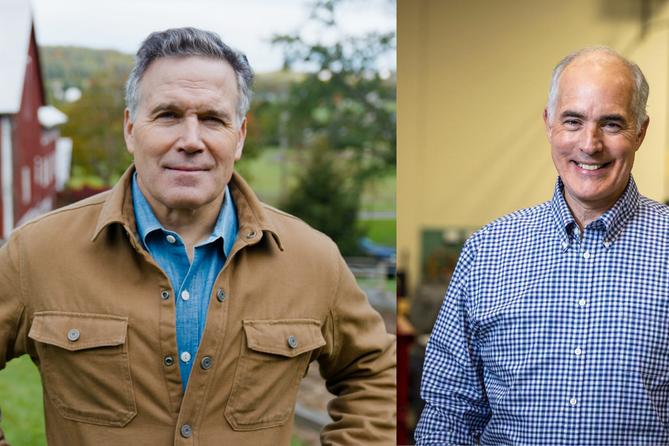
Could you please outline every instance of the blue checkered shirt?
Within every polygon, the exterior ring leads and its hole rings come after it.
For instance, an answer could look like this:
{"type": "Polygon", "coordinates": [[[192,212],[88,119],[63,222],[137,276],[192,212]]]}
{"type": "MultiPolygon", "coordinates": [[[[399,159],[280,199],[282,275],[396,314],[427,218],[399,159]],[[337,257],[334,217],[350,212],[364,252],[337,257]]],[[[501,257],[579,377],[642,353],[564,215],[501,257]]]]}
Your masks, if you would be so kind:
{"type": "Polygon", "coordinates": [[[417,445],[629,445],[669,445],[669,208],[639,195],[633,178],[614,206],[580,232],[564,200],[559,178],[551,202],[512,213],[482,228],[466,241],[427,347],[421,393],[426,405],[416,430],[417,445]]]}

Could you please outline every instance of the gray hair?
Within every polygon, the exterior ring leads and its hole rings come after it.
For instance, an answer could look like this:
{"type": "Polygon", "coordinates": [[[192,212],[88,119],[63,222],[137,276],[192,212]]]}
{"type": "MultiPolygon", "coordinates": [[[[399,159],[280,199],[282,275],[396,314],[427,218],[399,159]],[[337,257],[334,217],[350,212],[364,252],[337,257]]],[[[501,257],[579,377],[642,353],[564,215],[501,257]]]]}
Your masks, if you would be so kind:
{"type": "Polygon", "coordinates": [[[557,64],[553,71],[550,86],[547,107],[547,113],[548,121],[552,122],[557,104],[559,81],[564,70],[571,62],[584,55],[596,52],[603,52],[618,59],[628,68],[633,79],[634,87],[632,94],[631,105],[636,121],[636,127],[638,131],[647,118],[646,107],[649,91],[649,86],[643,73],[637,64],[630,61],[611,48],[603,46],[597,46],[580,49],[568,55],[557,64]]]}
{"type": "Polygon", "coordinates": [[[131,120],[135,121],[139,99],[138,85],[149,66],[154,60],[165,57],[180,57],[199,56],[223,60],[230,64],[236,74],[238,91],[238,97],[236,114],[240,126],[249,109],[252,95],[253,72],[245,55],[233,49],[224,43],[216,33],[189,27],[169,29],[164,31],[151,33],[144,41],[137,52],[134,65],[129,75],[126,85],[126,105],[129,110],[131,120]]]}

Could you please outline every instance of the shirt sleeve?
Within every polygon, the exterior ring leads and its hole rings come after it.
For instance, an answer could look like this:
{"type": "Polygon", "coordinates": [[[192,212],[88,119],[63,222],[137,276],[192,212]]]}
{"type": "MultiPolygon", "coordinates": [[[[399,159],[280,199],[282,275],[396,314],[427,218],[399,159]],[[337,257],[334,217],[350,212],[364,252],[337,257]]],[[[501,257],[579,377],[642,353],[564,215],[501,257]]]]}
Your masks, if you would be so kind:
{"type": "Polygon", "coordinates": [[[327,388],[336,397],[328,404],[328,412],[334,421],[323,428],[321,439],[323,445],[341,445],[396,446],[396,378],[395,337],[387,333],[384,322],[377,311],[372,308],[341,256],[337,252],[339,276],[331,312],[327,347],[319,358],[320,372],[325,379],[327,388]]]}
{"type": "Polygon", "coordinates": [[[425,400],[426,404],[415,432],[416,446],[439,445],[471,445],[478,444],[480,435],[488,421],[491,413],[483,384],[483,368],[468,321],[467,308],[467,284],[476,254],[473,242],[471,238],[463,249],[427,346],[425,357],[421,387],[421,397],[425,400]]]}

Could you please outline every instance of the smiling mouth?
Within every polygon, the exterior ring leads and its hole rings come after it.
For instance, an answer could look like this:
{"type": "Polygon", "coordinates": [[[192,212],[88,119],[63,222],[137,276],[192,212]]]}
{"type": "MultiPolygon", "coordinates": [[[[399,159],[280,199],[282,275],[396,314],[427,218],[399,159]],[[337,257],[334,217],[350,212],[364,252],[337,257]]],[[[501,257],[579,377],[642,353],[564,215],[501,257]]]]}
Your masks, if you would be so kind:
{"type": "Polygon", "coordinates": [[[601,163],[583,163],[575,162],[576,165],[580,168],[584,170],[591,171],[595,171],[608,166],[611,162],[601,163]]]}

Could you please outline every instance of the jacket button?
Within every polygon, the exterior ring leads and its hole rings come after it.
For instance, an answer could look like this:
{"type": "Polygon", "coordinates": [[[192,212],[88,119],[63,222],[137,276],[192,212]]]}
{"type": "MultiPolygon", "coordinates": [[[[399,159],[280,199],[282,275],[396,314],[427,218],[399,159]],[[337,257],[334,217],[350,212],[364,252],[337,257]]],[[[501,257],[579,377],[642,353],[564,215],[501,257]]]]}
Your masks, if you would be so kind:
{"type": "Polygon", "coordinates": [[[219,302],[223,302],[225,299],[225,293],[223,289],[222,288],[218,288],[216,294],[217,299],[219,302]]]}
{"type": "Polygon", "coordinates": [[[77,341],[80,337],[80,331],[75,328],[73,328],[69,330],[67,334],[67,337],[69,341],[73,342],[77,341]]]}
{"type": "Polygon", "coordinates": [[[166,300],[169,299],[170,295],[169,291],[165,290],[162,290],[161,293],[161,298],[162,300],[166,300]]]}
{"type": "Polygon", "coordinates": [[[164,365],[170,367],[168,366],[172,366],[174,363],[174,359],[172,356],[168,355],[164,357],[164,365]]]}
{"type": "Polygon", "coordinates": [[[247,233],[246,236],[247,239],[251,239],[255,237],[256,236],[256,232],[255,231],[251,231],[247,233]]]}
{"type": "Polygon", "coordinates": [[[190,425],[188,424],[183,424],[180,429],[181,436],[185,438],[190,438],[192,435],[192,429],[190,425]]]}
{"type": "Polygon", "coordinates": [[[296,337],[291,335],[291,336],[288,337],[287,341],[290,348],[294,349],[297,347],[298,343],[296,337]]]}
{"type": "Polygon", "coordinates": [[[212,358],[208,356],[204,356],[201,361],[200,365],[202,369],[207,370],[211,368],[213,364],[212,358]]]}

